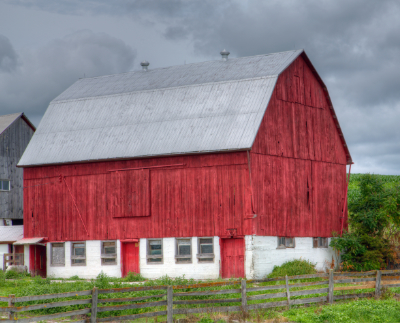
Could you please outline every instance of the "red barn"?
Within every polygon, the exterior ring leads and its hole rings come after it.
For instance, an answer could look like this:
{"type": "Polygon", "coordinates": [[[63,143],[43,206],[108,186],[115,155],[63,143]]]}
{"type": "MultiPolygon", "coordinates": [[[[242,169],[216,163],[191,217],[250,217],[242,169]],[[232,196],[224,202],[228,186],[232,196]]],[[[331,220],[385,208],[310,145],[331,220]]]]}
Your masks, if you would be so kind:
{"type": "Polygon", "coordinates": [[[262,277],[284,261],[295,258],[309,259],[322,268],[333,259],[333,251],[327,246],[333,231],[339,232],[345,218],[346,165],[352,161],[326,88],[303,50],[232,59],[223,51],[221,60],[148,70],[148,62],[142,62],[143,70],[123,74],[81,79],[52,101],[19,163],[24,169],[24,238],[22,242],[30,253],[30,271],[60,277],[79,276],[94,277],[102,271],[112,276],[120,276],[134,270],[151,279],[163,275],[199,278],[236,277],[262,277]]]}

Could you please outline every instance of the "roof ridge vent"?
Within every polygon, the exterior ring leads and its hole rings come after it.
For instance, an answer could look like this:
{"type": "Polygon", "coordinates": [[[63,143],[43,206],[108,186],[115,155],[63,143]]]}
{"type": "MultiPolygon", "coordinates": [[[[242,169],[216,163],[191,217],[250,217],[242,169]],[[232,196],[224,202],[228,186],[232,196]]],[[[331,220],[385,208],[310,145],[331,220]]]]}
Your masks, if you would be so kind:
{"type": "Polygon", "coordinates": [[[224,48],[224,50],[220,52],[223,61],[227,61],[228,59],[228,57],[230,53],[228,50],[227,52],[224,48]]]}
{"type": "Polygon", "coordinates": [[[140,63],[140,66],[141,64],[143,70],[146,71],[148,70],[148,66],[151,64],[147,61],[145,60],[140,63]]]}

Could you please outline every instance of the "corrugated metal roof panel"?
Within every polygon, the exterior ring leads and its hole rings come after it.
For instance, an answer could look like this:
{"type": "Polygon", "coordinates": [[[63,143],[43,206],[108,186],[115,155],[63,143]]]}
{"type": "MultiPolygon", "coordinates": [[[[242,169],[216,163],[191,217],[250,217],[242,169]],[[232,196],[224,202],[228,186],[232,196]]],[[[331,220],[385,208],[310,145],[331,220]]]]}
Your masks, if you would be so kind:
{"type": "Polygon", "coordinates": [[[24,238],[19,240],[12,244],[17,245],[28,245],[40,243],[40,242],[46,238],[43,237],[37,237],[33,238],[24,238]]]}
{"type": "Polygon", "coordinates": [[[21,225],[19,226],[0,226],[0,243],[3,242],[11,242],[16,241],[23,238],[23,226],[21,225]]]}
{"type": "Polygon", "coordinates": [[[2,134],[14,121],[22,115],[22,113],[16,113],[12,114],[0,116],[0,134],[2,134]]]}
{"type": "Polygon", "coordinates": [[[51,103],[20,161],[18,166],[26,166],[123,158],[127,158],[250,149],[252,145],[271,96],[278,76],[302,51],[291,51],[282,53],[209,62],[145,71],[81,80],[73,85],[51,103]]]}

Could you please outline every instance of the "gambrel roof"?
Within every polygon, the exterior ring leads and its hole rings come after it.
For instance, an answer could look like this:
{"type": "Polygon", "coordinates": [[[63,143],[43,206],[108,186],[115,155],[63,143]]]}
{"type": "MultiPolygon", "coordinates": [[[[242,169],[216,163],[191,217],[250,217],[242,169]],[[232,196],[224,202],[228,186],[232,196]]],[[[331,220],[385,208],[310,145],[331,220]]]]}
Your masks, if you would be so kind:
{"type": "Polygon", "coordinates": [[[51,102],[40,124],[18,165],[25,166],[156,156],[247,150],[251,148],[270,99],[278,77],[304,50],[295,50],[279,53],[190,64],[156,69],[152,69],[107,76],[81,79],[51,102]]]}

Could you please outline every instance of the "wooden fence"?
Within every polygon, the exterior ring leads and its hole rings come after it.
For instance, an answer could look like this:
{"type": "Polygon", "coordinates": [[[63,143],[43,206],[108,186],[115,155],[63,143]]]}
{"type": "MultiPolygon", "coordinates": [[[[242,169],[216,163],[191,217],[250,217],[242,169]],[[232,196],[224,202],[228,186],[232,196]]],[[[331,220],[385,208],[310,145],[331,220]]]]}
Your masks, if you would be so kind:
{"type": "Polygon", "coordinates": [[[356,273],[334,273],[331,269],[330,273],[275,278],[262,280],[247,280],[206,283],[178,286],[141,286],[125,288],[103,289],[97,289],[56,294],[16,297],[12,295],[5,297],[0,297],[0,302],[8,302],[8,307],[0,307],[0,314],[8,312],[8,319],[0,320],[5,323],[18,322],[30,322],[55,319],[65,317],[90,314],[90,318],[84,318],[78,322],[103,322],[129,320],[167,315],[167,323],[173,323],[173,315],[179,314],[242,311],[314,303],[332,303],[336,300],[367,297],[379,297],[383,287],[400,287],[400,270],[391,270],[356,273]],[[73,305],[85,305],[83,309],[38,316],[28,316],[29,311],[39,310],[73,305]],[[162,310],[119,316],[99,317],[98,313],[134,309],[145,309],[154,307],[162,310]],[[107,294],[131,293],[133,292],[151,292],[151,295],[140,295],[139,297],[107,298],[107,294]],[[78,298],[82,298],[41,304],[23,305],[27,302],[66,298],[78,298]],[[348,294],[349,290],[375,289],[374,292],[348,294]],[[213,297],[224,294],[239,296],[219,299],[213,297]],[[111,305],[101,306],[105,303],[125,303],[120,305],[111,305]],[[223,306],[223,303],[236,303],[236,306],[223,306]],[[216,304],[220,305],[211,307],[205,304],[216,304]],[[192,299],[192,297],[201,297],[204,299],[192,299]],[[299,280],[309,280],[306,282],[299,282],[299,280]]]}
{"type": "Polygon", "coordinates": [[[7,266],[16,265],[24,265],[24,253],[6,253],[4,254],[3,255],[3,271],[5,271],[7,267],[7,266]]]}

